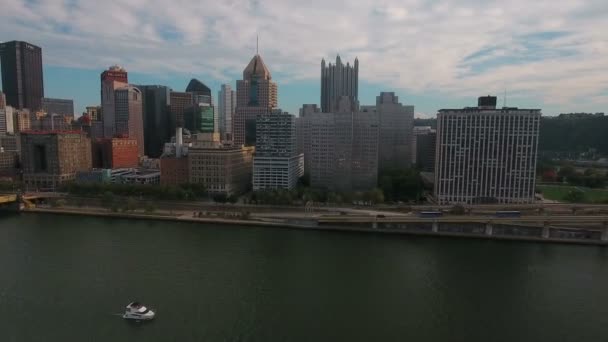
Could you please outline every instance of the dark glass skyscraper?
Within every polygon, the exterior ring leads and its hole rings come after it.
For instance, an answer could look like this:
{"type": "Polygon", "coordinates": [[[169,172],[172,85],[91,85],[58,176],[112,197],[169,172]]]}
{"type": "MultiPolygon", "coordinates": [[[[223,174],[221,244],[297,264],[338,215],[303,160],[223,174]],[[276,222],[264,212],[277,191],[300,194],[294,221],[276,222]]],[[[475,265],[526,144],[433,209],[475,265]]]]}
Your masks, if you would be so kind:
{"type": "Polygon", "coordinates": [[[43,83],[42,55],[41,48],[25,42],[19,41],[12,41],[0,44],[0,58],[2,66],[2,79],[3,91],[6,95],[6,99],[7,105],[20,109],[27,108],[34,111],[41,109],[41,100],[44,96],[43,83]]]}
{"type": "Polygon", "coordinates": [[[341,98],[345,96],[349,98],[354,107],[358,107],[358,79],[359,63],[357,57],[352,67],[348,62],[345,66],[341,60],[338,54],[335,66],[330,63],[326,66],[324,58],[321,63],[321,108],[323,113],[330,113],[336,111],[341,98]]]}
{"type": "Polygon", "coordinates": [[[137,85],[136,87],[141,90],[142,97],[143,111],[144,139],[144,151],[147,156],[153,158],[159,158],[163,151],[164,144],[170,141],[173,134],[170,106],[170,88],[158,85],[137,85]]]}

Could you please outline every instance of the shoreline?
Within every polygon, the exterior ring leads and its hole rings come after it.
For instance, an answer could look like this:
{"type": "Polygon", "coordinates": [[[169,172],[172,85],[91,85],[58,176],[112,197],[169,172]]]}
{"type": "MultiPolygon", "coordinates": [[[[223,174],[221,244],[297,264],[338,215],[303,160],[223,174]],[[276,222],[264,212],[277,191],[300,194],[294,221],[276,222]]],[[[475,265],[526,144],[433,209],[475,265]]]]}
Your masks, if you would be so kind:
{"type": "Polygon", "coordinates": [[[58,215],[81,216],[123,219],[132,219],[158,221],[164,221],[235,226],[245,226],[261,228],[270,228],[341,232],[348,233],[363,233],[370,234],[418,236],[441,238],[476,239],[541,243],[551,243],[585,245],[608,246],[608,241],[559,238],[547,238],[524,236],[490,235],[470,233],[419,231],[414,231],[391,229],[364,228],[324,225],[308,225],[291,223],[287,222],[250,220],[221,218],[215,217],[188,217],[183,215],[152,213],[120,213],[101,210],[92,210],[88,208],[69,209],[65,208],[30,208],[19,211],[23,214],[32,213],[58,215]]]}

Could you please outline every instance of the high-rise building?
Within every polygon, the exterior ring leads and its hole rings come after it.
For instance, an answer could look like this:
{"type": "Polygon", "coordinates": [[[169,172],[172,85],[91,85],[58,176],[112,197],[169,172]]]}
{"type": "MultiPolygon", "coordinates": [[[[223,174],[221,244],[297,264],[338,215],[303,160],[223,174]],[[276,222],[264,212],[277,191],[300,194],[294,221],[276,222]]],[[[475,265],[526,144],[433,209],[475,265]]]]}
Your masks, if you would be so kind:
{"type": "Polygon", "coordinates": [[[264,63],[260,55],[256,54],[251,60],[243,72],[243,79],[237,81],[237,100],[234,118],[233,119],[233,140],[236,145],[255,145],[256,139],[256,118],[260,115],[269,113],[278,106],[277,98],[278,88],[277,84],[273,81],[269,70],[264,63]]]}
{"type": "Polygon", "coordinates": [[[14,111],[12,107],[10,106],[5,106],[4,108],[0,108],[0,134],[8,134],[6,133],[13,134],[14,132],[14,111]]]}
{"type": "Polygon", "coordinates": [[[86,109],[86,113],[92,122],[93,121],[103,121],[102,114],[101,106],[87,106],[86,109]]]}
{"type": "Polygon", "coordinates": [[[26,42],[18,41],[12,41],[0,44],[0,57],[2,76],[3,91],[6,96],[6,104],[18,109],[28,108],[33,111],[41,109],[41,100],[44,96],[42,58],[42,53],[41,48],[26,42]]]}
{"type": "Polygon", "coordinates": [[[68,99],[44,98],[42,98],[42,110],[49,114],[59,114],[70,119],[71,122],[74,118],[74,104],[73,100],[68,99]]]}
{"type": "Polygon", "coordinates": [[[213,104],[211,92],[210,88],[203,83],[197,79],[192,79],[189,83],[186,88],[186,92],[193,94],[193,98],[195,103],[206,103],[211,105],[213,104]]]}
{"type": "Polygon", "coordinates": [[[115,65],[101,73],[101,104],[103,116],[104,136],[110,138],[114,136],[116,132],[115,93],[116,90],[128,86],[128,75],[125,69],[119,66],[115,65]]]}
{"type": "Polygon", "coordinates": [[[144,157],[144,134],[142,113],[143,109],[142,102],[142,95],[140,90],[132,86],[129,86],[115,90],[115,122],[116,126],[115,130],[115,134],[120,137],[128,137],[136,140],[140,157],[144,157]]]}
{"type": "Polygon", "coordinates": [[[204,103],[198,103],[191,106],[185,110],[184,115],[184,128],[188,129],[191,133],[216,133],[215,130],[214,107],[208,104],[204,103]]]}
{"type": "Polygon", "coordinates": [[[434,172],[435,166],[436,137],[436,131],[434,130],[424,132],[420,132],[414,136],[416,136],[416,165],[421,171],[428,172],[434,172]]]}
{"type": "Polygon", "coordinates": [[[14,132],[18,133],[21,132],[27,131],[31,129],[31,119],[29,111],[25,110],[14,110],[13,113],[14,132]]]}
{"type": "Polygon", "coordinates": [[[0,109],[4,109],[6,106],[6,97],[3,92],[0,91],[0,109]]]}
{"type": "Polygon", "coordinates": [[[398,98],[393,92],[382,92],[376,99],[376,105],[375,110],[377,111],[379,123],[379,169],[396,168],[407,168],[411,166],[412,155],[412,144],[414,112],[414,106],[405,106],[398,102],[398,98]]]}
{"type": "Polygon", "coordinates": [[[142,95],[143,111],[144,139],[144,149],[145,155],[151,158],[159,158],[163,151],[164,144],[170,141],[172,134],[170,107],[170,88],[158,85],[137,85],[136,87],[140,90],[142,95]]]}
{"type": "Polygon", "coordinates": [[[355,106],[358,104],[358,79],[359,63],[357,57],[352,67],[348,62],[345,66],[341,60],[339,54],[336,59],[335,66],[330,63],[326,66],[324,58],[321,63],[321,108],[324,113],[336,112],[338,108],[338,103],[342,97],[346,96],[355,106]]]}
{"type": "Polygon", "coordinates": [[[354,111],[349,98],[345,96],[336,113],[319,113],[312,107],[302,109],[302,115],[298,120],[298,152],[304,153],[306,171],[310,176],[311,186],[318,188],[325,188],[338,191],[367,190],[373,189],[377,185],[378,171],[378,134],[379,130],[378,117],[376,111],[354,111]]]}
{"type": "Polygon", "coordinates": [[[509,107],[496,108],[496,97],[480,97],[478,106],[461,109],[439,109],[436,144],[435,183],[435,197],[440,204],[459,203],[532,203],[535,198],[535,174],[541,110],[537,109],[521,109],[509,107]]]}
{"type": "Polygon", "coordinates": [[[186,108],[188,108],[194,104],[194,99],[192,93],[184,92],[177,92],[171,91],[170,96],[171,130],[174,131],[178,127],[183,127],[184,123],[184,113],[186,108]]]}
{"type": "Polygon", "coordinates": [[[27,189],[55,189],[59,186],[74,180],[76,172],[91,170],[91,146],[90,139],[80,132],[23,132],[21,136],[21,147],[22,151],[21,158],[23,174],[23,181],[27,189]]]}
{"type": "Polygon", "coordinates": [[[297,184],[298,179],[304,175],[304,158],[303,154],[298,154],[296,140],[296,124],[294,116],[279,109],[274,109],[270,113],[257,115],[256,124],[256,147],[253,165],[253,191],[276,189],[293,189],[297,184]]]}
{"type": "Polygon", "coordinates": [[[218,111],[219,131],[222,139],[232,140],[232,124],[235,111],[236,107],[236,92],[232,90],[231,86],[227,84],[221,85],[221,89],[218,93],[218,111]]]}

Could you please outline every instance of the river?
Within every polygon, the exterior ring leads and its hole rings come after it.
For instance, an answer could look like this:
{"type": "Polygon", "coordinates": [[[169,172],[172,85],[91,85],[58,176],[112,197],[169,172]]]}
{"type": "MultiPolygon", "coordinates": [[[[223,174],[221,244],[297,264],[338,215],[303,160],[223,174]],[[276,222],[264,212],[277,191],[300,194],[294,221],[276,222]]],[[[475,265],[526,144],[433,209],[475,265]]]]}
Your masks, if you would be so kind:
{"type": "Polygon", "coordinates": [[[3,215],[0,219],[0,341],[114,341],[536,341],[605,341],[608,316],[608,249],[601,247],[482,240],[383,235],[242,227],[33,214],[3,215]],[[136,298],[156,309],[158,318],[148,323],[131,323],[119,317],[125,305],[136,298]]]}

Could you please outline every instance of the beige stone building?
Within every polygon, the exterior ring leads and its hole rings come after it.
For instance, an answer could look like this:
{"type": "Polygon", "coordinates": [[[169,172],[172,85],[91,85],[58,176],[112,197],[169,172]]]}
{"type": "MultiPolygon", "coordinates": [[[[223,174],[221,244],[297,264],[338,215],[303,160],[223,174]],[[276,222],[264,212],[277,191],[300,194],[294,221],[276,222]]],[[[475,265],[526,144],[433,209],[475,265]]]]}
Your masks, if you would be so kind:
{"type": "Polygon", "coordinates": [[[204,184],[210,194],[227,194],[225,195],[242,194],[247,190],[251,181],[252,173],[252,166],[254,147],[247,147],[228,145],[224,145],[219,142],[219,134],[208,134],[200,136],[197,140],[193,141],[193,146],[188,149],[189,179],[190,183],[204,184]]]}

